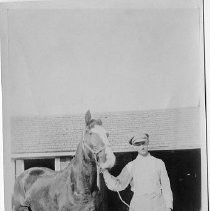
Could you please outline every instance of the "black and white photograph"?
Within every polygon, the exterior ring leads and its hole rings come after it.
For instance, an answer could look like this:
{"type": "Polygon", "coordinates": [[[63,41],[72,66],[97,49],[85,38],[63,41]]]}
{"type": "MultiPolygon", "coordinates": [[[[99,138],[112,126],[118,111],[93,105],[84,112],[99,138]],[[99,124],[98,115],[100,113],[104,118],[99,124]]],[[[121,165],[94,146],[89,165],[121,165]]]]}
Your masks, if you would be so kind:
{"type": "Polygon", "coordinates": [[[203,1],[199,0],[120,0],[73,0],[65,1],[29,1],[0,3],[1,72],[2,94],[3,145],[4,171],[4,195],[5,211],[208,211],[207,151],[205,70],[203,1]]]}

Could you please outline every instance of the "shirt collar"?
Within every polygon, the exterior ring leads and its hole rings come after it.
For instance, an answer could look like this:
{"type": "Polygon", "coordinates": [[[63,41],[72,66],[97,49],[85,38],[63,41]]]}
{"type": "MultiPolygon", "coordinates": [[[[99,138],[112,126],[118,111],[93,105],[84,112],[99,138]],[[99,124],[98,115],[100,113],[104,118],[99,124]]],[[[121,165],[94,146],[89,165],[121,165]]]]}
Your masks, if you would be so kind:
{"type": "Polygon", "coordinates": [[[139,154],[138,154],[137,158],[140,159],[145,159],[150,157],[151,156],[149,152],[147,156],[143,156],[139,154]]]}

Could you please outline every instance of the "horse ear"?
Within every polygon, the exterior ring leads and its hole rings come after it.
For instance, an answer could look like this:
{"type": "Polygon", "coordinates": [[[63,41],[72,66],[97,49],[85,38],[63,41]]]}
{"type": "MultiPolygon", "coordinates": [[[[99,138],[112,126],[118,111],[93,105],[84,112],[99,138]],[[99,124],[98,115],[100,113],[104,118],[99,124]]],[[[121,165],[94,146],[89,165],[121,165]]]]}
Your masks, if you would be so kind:
{"type": "Polygon", "coordinates": [[[85,115],[85,122],[87,126],[90,122],[91,120],[91,114],[89,110],[88,110],[85,115]]]}

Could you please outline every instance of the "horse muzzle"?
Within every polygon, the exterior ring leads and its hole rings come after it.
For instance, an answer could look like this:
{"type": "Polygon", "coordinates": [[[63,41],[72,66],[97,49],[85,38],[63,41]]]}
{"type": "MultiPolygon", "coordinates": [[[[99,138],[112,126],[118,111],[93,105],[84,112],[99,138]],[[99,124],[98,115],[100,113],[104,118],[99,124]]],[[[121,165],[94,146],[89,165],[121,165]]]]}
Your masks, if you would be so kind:
{"type": "Polygon", "coordinates": [[[111,148],[110,147],[106,147],[105,152],[106,157],[106,161],[104,163],[100,163],[100,167],[103,169],[108,169],[112,168],[115,164],[116,158],[111,148]]]}

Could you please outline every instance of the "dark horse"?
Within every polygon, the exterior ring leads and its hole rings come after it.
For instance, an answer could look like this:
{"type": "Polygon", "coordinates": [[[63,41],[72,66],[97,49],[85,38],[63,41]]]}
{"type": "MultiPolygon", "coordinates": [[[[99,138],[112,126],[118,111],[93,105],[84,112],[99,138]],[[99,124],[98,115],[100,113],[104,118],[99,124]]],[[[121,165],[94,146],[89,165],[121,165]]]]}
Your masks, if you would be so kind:
{"type": "Polygon", "coordinates": [[[108,135],[102,125],[101,120],[93,120],[89,111],[85,115],[86,126],[83,137],[78,146],[75,156],[67,168],[59,172],[54,171],[47,168],[34,167],[25,171],[17,177],[14,188],[14,193],[12,199],[12,207],[13,211],[81,211],[98,211],[99,191],[97,184],[97,166],[99,165],[104,168],[112,168],[115,162],[115,157],[110,147],[110,144],[108,139],[108,135]]]}

